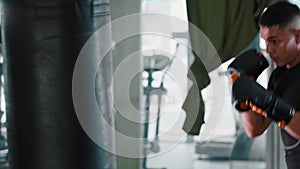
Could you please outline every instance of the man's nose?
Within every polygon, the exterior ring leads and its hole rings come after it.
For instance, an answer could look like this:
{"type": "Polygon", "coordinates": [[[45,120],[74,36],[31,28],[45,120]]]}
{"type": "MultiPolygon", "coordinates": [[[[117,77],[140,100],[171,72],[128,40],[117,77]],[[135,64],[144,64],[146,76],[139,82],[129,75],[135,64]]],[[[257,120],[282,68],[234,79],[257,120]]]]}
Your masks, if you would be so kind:
{"type": "Polygon", "coordinates": [[[270,45],[270,43],[266,43],[266,52],[270,54],[274,52],[274,46],[270,45]]]}

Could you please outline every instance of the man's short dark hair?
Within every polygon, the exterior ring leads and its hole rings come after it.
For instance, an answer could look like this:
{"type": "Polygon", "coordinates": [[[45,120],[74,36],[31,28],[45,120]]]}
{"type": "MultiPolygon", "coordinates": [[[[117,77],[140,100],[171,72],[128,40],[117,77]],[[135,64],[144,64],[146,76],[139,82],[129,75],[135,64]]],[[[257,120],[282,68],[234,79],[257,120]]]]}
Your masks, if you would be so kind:
{"type": "Polygon", "coordinates": [[[263,12],[262,16],[261,16],[259,24],[263,26],[271,27],[272,26],[277,25],[284,26],[291,22],[296,16],[300,16],[300,11],[298,6],[289,2],[285,1],[280,1],[269,6],[265,12],[263,12]]]}

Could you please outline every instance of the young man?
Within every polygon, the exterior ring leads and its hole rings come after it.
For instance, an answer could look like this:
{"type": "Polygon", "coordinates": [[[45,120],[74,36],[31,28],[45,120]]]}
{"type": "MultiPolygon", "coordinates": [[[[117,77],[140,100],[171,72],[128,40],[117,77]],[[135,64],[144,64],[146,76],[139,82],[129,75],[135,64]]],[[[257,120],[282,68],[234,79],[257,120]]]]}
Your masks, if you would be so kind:
{"type": "Polygon", "coordinates": [[[282,124],[281,135],[285,148],[285,153],[288,169],[296,169],[300,168],[300,11],[298,7],[288,2],[278,2],[268,7],[266,11],[262,15],[260,21],[260,35],[265,40],[266,46],[266,51],[269,55],[276,65],[276,69],[272,73],[268,85],[268,90],[265,89],[253,80],[241,77],[234,82],[232,90],[233,99],[237,104],[240,103],[245,102],[250,110],[245,111],[242,113],[242,117],[246,132],[249,137],[255,137],[262,134],[269,126],[273,121],[282,124]]]}

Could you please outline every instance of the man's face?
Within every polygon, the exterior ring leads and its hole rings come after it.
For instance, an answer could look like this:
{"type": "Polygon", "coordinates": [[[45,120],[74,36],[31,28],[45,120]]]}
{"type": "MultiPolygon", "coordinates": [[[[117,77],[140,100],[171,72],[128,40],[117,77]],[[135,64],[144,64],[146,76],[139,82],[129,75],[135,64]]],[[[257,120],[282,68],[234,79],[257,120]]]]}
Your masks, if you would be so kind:
{"type": "Polygon", "coordinates": [[[296,32],[291,29],[285,28],[287,29],[282,29],[277,25],[269,27],[264,26],[260,26],[260,34],[261,36],[265,41],[267,49],[266,50],[267,52],[278,67],[285,66],[290,66],[290,67],[294,66],[297,59],[296,60],[300,48],[299,47],[299,40],[297,40],[298,36],[296,32]]]}

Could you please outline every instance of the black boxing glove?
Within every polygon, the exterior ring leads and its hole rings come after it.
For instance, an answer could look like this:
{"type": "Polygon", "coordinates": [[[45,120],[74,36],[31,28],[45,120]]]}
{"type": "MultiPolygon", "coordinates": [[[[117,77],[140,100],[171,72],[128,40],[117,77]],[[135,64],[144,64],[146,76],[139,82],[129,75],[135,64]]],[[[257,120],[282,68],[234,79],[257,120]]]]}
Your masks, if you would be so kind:
{"type": "Polygon", "coordinates": [[[295,108],[290,105],[280,98],[274,95],[259,84],[253,80],[242,76],[237,79],[233,85],[232,90],[232,95],[235,106],[239,111],[238,105],[239,107],[242,102],[248,103],[252,110],[260,114],[273,119],[274,121],[279,122],[280,127],[287,125],[295,114],[295,108]]]}
{"type": "MultiPolygon", "coordinates": [[[[256,80],[259,75],[269,66],[268,62],[261,52],[257,52],[256,49],[249,49],[239,54],[228,67],[227,70],[231,75],[231,79],[233,84],[237,78],[241,76],[243,76],[251,78],[256,80]]],[[[246,111],[250,109],[250,107],[241,102],[242,103],[238,103],[239,105],[235,107],[240,111],[246,111]]]]}
{"type": "Polygon", "coordinates": [[[253,76],[255,80],[269,65],[268,61],[266,59],[261,52],[257,52],[256,49],[250,49],[241,53],[237,56],[236,57],[230,65],[228,66],[227,71],[231,74],[234,72],[238,74],[240,76],[253,76]]]}

